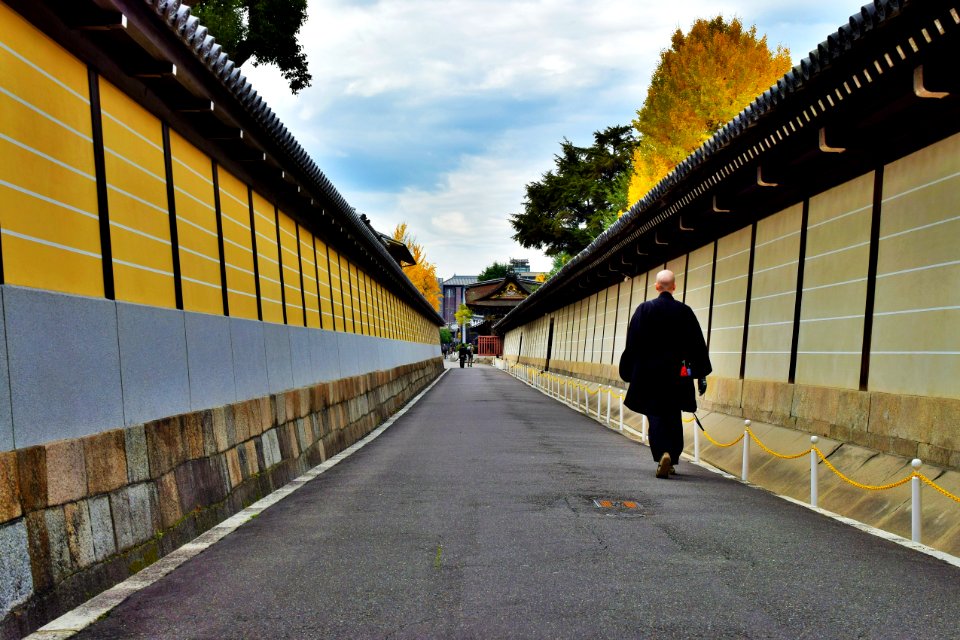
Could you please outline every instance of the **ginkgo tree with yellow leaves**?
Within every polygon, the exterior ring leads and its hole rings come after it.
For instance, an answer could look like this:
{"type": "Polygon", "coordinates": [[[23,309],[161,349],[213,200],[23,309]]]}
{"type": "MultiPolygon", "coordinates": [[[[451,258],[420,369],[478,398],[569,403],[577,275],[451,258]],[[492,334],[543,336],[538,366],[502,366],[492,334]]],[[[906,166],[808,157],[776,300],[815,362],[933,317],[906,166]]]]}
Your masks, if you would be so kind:
{"type": "Polygon", "coordinates": [[[686,35],[679,28],[673,35],[670,48],[662,52],[644,103],[632,125],[639,134],[633,157],[633,169],[628,192],[628,202],[636,202],[691,153],[698,148],[756,97],[771,86],[791,68],[790,51],[780,45],[770,51],[765,36],[758,36],[755,25],[746,30],[738,18],[727,23],[721,15],[709,20],[698,19],[686,35]]]}
{"type": "Polygon", "coordinates": [[[436,311],[440,311],[441,295],[436,273],[436,266],[428,262],[423,248],[409,232],[407,223],[403,222],[397,225],[393,233],[393,239],[406,245],[414,259],[415,265],[402,265],[403,272],[413,284],[424,296],[436,311]]]}

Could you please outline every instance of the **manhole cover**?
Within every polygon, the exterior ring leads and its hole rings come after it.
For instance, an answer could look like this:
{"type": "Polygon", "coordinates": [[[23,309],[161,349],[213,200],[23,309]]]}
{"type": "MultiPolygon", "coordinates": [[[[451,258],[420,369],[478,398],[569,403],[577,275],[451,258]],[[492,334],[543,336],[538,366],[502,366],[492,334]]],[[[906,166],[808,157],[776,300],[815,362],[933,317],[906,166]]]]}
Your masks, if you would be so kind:
{"type": "Polygon", "coordinates": [[[609,515],[623,515],[640,516],[644,515],[641,504],[637,500],[605,498],[593,498],[593,504],[601,513],[609,515]]]}

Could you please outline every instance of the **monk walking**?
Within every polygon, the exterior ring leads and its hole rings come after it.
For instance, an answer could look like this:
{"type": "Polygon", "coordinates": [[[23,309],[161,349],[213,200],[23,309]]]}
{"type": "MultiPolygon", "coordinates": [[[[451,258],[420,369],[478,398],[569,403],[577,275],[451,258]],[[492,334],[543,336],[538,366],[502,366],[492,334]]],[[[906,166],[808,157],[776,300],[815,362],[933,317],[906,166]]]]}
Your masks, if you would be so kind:
{"type": "Polygon", "coordinates": [[[684,446],[681,411],[694,412],[697,407],[693,380],[697,380],[700,395],[704,394],[707,388],[706,377],[713,371],[700,325],[692,309],[672,296],[676,286],[674,273],[668,270],[658,272],[655,286],[659,296],[640,305],[632,316],[627,334],[626,345],[619,364],[619,376],[630,384],[623,404],[634,411],[646,415],[649,423],[650,450],[657,465],[656,478],[668,478],[678,461],[684,446]]]}

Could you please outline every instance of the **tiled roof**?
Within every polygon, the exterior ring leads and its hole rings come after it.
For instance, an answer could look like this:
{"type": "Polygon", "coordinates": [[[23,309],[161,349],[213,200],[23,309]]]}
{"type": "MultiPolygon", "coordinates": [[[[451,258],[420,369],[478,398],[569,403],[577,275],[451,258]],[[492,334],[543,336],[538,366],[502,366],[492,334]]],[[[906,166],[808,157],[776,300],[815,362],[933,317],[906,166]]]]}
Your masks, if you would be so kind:
{"type": "Polygon", "coordinates": [[[476,283],[478,281],[477,276],[455,275],[443,282],[443,286],[464,286],[476,283]]]}

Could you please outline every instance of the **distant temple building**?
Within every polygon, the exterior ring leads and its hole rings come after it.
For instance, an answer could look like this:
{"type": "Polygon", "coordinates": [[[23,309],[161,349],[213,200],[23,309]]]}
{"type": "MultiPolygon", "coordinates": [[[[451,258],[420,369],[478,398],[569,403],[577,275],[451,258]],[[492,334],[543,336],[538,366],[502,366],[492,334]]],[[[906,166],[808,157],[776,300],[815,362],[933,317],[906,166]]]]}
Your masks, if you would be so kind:
{"type": "Polygon", "coordinates": [[[442,282],[441,291],[443,297],[441,315],[447,325],[456,323],[455,314],[461,304],[465,303],[465,288],[469,285],[473,284],[477,282],[477,276],[462,276],[454,275],[454,276],[442,282]]]}
{"type": "Polygon", "coordinates": [[[477,316],[482,316],[485,321],[471,328],[471,332],[476,331],[478,338],[478,355],[500,355],[502,351],[502,339],[494,336],[493,325],[534,292],[542,283],[535,279],[525,277],[511,270],[505,277],[471,284],[466,287],[466,305],[477,316]]]}

